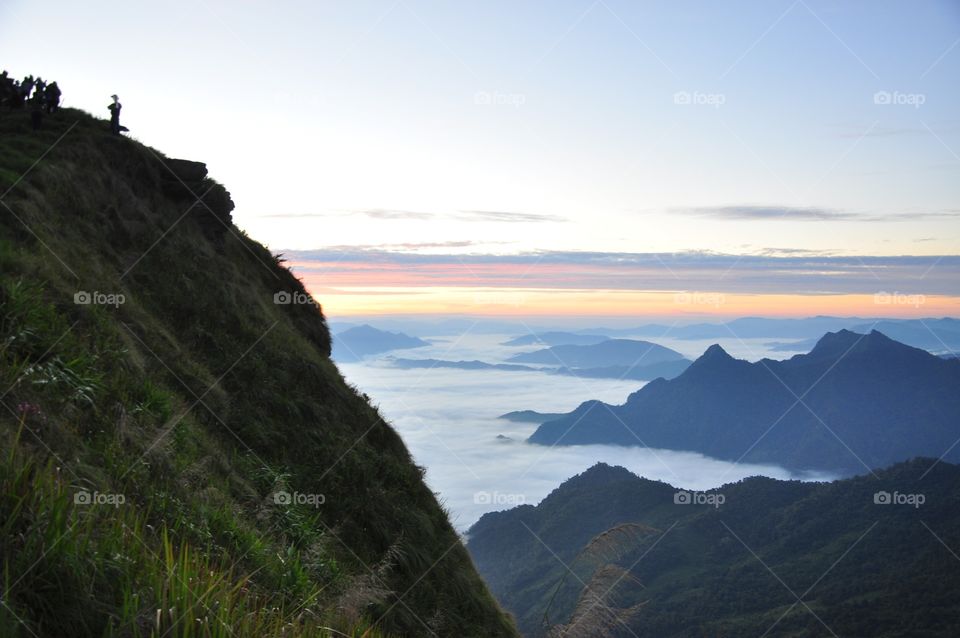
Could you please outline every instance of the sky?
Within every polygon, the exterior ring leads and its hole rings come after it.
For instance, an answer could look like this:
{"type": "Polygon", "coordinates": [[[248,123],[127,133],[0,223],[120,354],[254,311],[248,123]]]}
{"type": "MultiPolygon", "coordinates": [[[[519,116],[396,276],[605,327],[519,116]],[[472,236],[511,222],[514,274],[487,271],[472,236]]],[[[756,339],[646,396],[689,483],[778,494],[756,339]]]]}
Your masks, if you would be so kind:
{"type": "Polygon", "coordinates": [[[237,226],[288,258],[330,315],[394,313],[564,314],[586,308],[602,314],[769,314],[960,315],[960,6],[949,0],[878,1],[630,2],[607,0],[454,3],[389,0],[382,2],[84,2],[0,2],[0,61],[16,77],[31,73],[59,81],[66,104],[106,117],[110,93],[119,93],[129,134],[171,156],[202,160],[234,196],[237,226]],[[717,262],[704,272],[704,255],[717,262]]]}

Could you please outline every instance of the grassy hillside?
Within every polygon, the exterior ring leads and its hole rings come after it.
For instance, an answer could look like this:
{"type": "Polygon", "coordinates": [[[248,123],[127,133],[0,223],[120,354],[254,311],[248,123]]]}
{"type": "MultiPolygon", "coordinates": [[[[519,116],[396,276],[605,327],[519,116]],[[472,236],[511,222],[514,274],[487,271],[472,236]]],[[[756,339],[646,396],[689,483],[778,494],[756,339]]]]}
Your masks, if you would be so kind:
{"type": "Polygon", "coordinates": [[[441,507],[395,432],[365,397],[345,382],[329,359],[330,339],[324,318],[296,278],[272,254],[232,225],[228,192],[188,164],[177,165],[149,147],[106,133],[106,122],[66,109],[32,133],[25,113],[0,113],[0,451],[1,636],[513,636],[513,625],[489,595],[441,507]]]}
{"type": "Polygon", "coordinates": [[[868,475],[827,483],[806,483],[754,477],[702,494],[683,493],[664,483],[640,478],[623,469],[599,464],[564,483],[539,504],[485,515],[471,529],[469,547],[482,573],[508,609],[514,610],[525,636],[604,637],[646,636],[694,638],[708,636],[795,636],[950,637],[960,632],[960,605],[954,593],[960,586],[960,509],[960,467],[928,458],[911,461],[868,475]]]}

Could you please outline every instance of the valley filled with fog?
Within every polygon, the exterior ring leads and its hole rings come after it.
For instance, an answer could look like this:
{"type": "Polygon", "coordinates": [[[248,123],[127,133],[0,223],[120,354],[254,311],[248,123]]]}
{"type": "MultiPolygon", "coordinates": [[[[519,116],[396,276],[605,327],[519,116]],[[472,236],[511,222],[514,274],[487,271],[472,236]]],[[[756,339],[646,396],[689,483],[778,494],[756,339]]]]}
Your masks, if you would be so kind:
{"type": "MultiPolygon", "coordinates": [[[[829,475],[797,475],[774,465],[736,464],[690,452],[607,445],[545,446],[525,443],[539,423],[510,421],[496,418],[509,411],[528,410],[550,413],[569,412],[585,400],[596,399],[613,404],[622,404],[630,393],[645,385],[642,381],[584,378],[535,371],[467,370],[442,367],[403,369],[392,364],[391,358],[502,363],[516,354],[536,350],[539,346],[503,346],[503,342],[522,333],[522,329],[515,333],[423,336],[430,346],[396,351],[350,363],[337,363],[347,380],[369,396],[403,438],[418,464],[426,468],[426,481],[450,512],[454,525],[463,533],[485,512],[511,508],[522,503],[536,504],[565,480],[599,462],[623,466],[638,475],[688,489],[704,490],[754,475],[829,481],[829,475]]],[[[692,360],[717,341],[732,355],[753,361],[766,357],[784,359],[795,353],[769,350],[771,338],[741,339],[733,336],[726,340],[646,339],[676,350],[692,360]]]]}

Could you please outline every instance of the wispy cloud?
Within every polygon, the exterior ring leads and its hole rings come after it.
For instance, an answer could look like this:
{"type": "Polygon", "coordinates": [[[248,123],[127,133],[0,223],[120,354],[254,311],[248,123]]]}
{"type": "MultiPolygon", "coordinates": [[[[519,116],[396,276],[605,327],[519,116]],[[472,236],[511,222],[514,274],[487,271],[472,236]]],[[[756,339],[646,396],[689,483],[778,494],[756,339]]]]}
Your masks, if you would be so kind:
{"type": "Polygon", "coordinates": [[[365,216],[372,219],[387,220],[439,220],[446,219],[460,221],[473,222],[514,223],[555,223],[565,222],[569,219],[559,215],[510,211],[476,210],[459,210],[448,213],[439,213],[398,209],[373,208],[367,209],[344,211],[333,211],[310,213],[278,213],[261,215],[266,218],[321,218],[355,216],[365,216]]]}
{"type": "Polygon", "coordinates": [[[794,248],[762,247],[756,253],[765,256],[804,256],[808,257],[819,256],[828,256],[835,255],[841,251],[834,249],[817,250],[794,248]]]}
{"type": "Polygon", "coordinates": [[[763,220],[776,219],[814,221],[857,219],[861,216],[851,213],[827,208],[807,207],[795,207],[780,205],[734,205],[732,206],[718,206],[671,209],[672,212],[734,220],[763,220]]]}
{"type": "Polygon", "coordinates": [[[461,210],[453,217],[465,221],[486,221],[516,223],[564,222],[569,221],[566,217],[548,214],[541,214],[507,211],[471,210],[461,210]]]}
{"type": "Polygon", "coordinates": [[[471,248],[482,246],[504,245],[516,243],[512,241],[485,241],[481,242],[470,240],[452,240],[450,241],[428,242],[412,242],[390,243],[363,245],[342,245],[325,247],[324,250],[335,251],[350,251],[381,252],[385,251],[392,252],[414,251],[436,249],[471,248]]]}
{"type": "Polygon", "coordinates": [[[792,221],[851,221],[855,222],[910,221],[960,217],[960,211],[953,210],[931,211],[915,211],[888,213],[864,213],[818,207],[797,207],[785,205],[731,205],[727,206],[693,207],[687,208],[671,208],[668,212],[737,221],[750,220],[771,221],[775,220],[792,221]]]}
{"type": "Polygon", "coordinates": [[[427,212],[403,210],[381,209],[366,209],[368,210],[355,211],[355,214],[365,215],[365,216],[376,219],[389,219],[422,220],[433,219],[435,215],[427,212]]]}

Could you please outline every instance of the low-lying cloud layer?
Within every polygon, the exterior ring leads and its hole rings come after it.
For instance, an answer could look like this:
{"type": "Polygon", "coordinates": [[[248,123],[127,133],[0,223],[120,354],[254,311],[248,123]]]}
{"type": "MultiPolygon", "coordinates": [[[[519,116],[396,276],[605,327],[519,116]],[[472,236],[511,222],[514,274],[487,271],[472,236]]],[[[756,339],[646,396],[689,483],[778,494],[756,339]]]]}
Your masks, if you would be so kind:
{"type": "MultiPolygon", "coordinates": [[[[375,362],[340,364],[346,378],[372,397],[400,433],[417,463],[427,468],[426,480],[450,511],[455,525],[463,532],[485,512],[507,509],[523,503],[536,504],[566,479],[601,461],[625,467],[640,475],[687,489],[705,490],[752,475],[796,478],[780,467],[731,463],[688,452],[600,445],[547,447],[524,443],[537,425],[500,420],[495,417],[509,411],[529,408],[544,412],[566,412],[588,398],[620,403],[642,382],[575,378],[536,372],[471,371],[442,369],[406,370],[375,362]]],[[[499,345],[508,335],[478,335],[468,330],[457,337],[437,342],[431,347],[417,349],[417,358],[485,359],[496,363],[524,349],[499,345]]],[[[729,345],[735,351],[744,344],[731,338],[729,345]]],[[[698,355],[706,345],[698,344],[690,356],[698,355]]],[[[760,348],[753,356],[768,354],[760,348]]]]}

